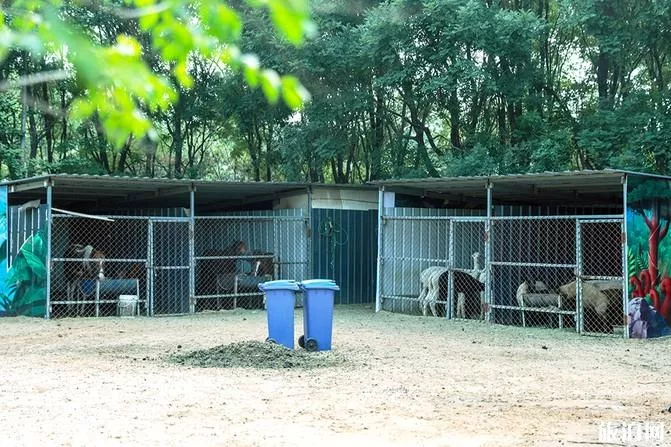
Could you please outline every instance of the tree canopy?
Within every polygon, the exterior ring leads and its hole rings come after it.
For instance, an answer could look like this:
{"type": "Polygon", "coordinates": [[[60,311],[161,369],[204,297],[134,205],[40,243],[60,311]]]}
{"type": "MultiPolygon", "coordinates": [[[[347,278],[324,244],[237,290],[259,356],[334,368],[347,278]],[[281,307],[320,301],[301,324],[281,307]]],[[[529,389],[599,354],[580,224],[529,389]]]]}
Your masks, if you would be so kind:
{"type": "Polygon", "coordinates": [[[394,177],[530,172],[609,167],[669,174],[671,155],[666,146],[671,139],[671,0],[393,0],[321,1],[279,0],[156,2],[151,0],[25,1],[4,2],[0,46],[0,172],[5,179],[46,172],[98,173],[248,180],[303,180],[351,183],[394,177]]]}

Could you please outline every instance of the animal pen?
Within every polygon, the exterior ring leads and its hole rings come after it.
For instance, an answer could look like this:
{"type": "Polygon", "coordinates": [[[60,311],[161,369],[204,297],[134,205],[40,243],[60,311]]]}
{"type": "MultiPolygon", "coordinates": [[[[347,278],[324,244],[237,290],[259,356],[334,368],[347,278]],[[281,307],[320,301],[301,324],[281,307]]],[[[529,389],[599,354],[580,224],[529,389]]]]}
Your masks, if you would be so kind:
{"type": "Polygon", "coordinates": [[[74,175],[54,175],[7,182],[0,186],[0,226],[1,245],[0,274],[0,315],[25,315],[47,317],[158,315],[185,314],[207,310],[264,309],[263,297],[258,288],[258,283],[278,279],[304,280],[317,276],[335,279],[341,286],[338,303],[369,303],[374,300],[377,206],[377,187],[263,182],[222,182],[74,175]]]}
{"type": "Polygon", "coordinates": [[[2,187],[5,256],[0,271],[4,292],[0,307],[1,314],[55,317],[82,316],[184,314],[207,309],[264,308],[258,287],[259,282],[275,279],[305,279],[310,278],[309,209],[273,209],[273,202],[287,194],[308,193],[308,185],[295,183],[240,183],[126,178],[95,176],[54,175],[4,183],[2,187]]]}
{"type": "Polygon", "coordinates": [[[536,174],[382,181],[379,186],[378,279],[376,301],[377,310],[458,318],[479,319],[499,324],[561,328],[589,334],[612,334],[643,338],[671,334],[671,280],[668,276],[671,246],[666,237],[671,216],[671,190],[669,178],[616,170],[602,170],[536,174]]]}

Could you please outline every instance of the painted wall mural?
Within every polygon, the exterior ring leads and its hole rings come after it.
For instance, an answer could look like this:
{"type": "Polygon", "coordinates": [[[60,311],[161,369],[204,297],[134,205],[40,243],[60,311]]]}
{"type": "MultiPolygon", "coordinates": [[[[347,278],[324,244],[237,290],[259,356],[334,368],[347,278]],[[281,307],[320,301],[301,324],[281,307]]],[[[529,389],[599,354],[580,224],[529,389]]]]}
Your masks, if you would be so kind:
{"type": "Polygon", "coordinates": [[[671,277],[669,276],[671,268],[671,235],[669,229],[671,222],[671,181],[632,176],[628,178],[627,219],[628,261],[629,294],[628,315],[630,338],[650,338],[671,335],[671,277]]]}
{"type": "Polygon", "coordinates": [[[44,317],[46,312],[46,262],[47,248],[45,227],[28,236],[15,257],[10,268],[8,268],[8,242],[9,238],[7,188],[6,186],[0,186],[0,316],[29,316],[44,317]]]}

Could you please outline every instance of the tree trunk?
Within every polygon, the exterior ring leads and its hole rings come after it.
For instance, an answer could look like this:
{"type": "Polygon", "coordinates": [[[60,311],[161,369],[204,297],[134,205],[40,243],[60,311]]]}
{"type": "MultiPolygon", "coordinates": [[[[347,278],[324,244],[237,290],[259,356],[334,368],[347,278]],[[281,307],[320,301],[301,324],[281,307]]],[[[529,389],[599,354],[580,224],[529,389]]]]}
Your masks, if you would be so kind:
{"type": "Polygon", "coordinates": [[[183,124],[182,114],[184,106],[184,103],[182,99],[182,94],[180,94],[180,98],[177,103],[174,110],[172,144],[172,148],[174,155],[174,178],[182,178],[183,174],[182,170],[183,160],[183,156],[184,138],[182,126],[183,124]]]}
{"type": "Polygon", "coordinates": [[[450,132],[452,148],[461,149],[460,130],[460,107],[457,92],[455,88],[450,95],[449,103],[450,121],[451,128],[450,132]]]}
{"type": "Polygon", "coordinates": [[[659,270],[658,266],[659,248],[659,244],[666,236],[668,232],[671,222],[668,218],[663,229],[661,223],[661,201],[658,199],[654,201],[652,208],[652,215],[649,219],[644,213],[644,218],[649,230],[648,249],[648,270],[652,282],[651,287],[653,287],[658,283],[658,279],[659,270]]]}

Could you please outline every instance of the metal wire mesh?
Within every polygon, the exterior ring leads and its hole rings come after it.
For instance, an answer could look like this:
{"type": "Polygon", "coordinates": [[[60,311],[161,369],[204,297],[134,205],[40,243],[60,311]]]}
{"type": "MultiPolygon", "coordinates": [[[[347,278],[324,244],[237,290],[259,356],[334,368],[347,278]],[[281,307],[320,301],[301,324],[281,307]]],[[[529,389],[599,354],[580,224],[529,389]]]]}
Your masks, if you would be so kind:
{"type": "Polygon", "coordinates": [[[601,219],[581,221],[578,225],[579,252],[578,281],[580,292],[579,301],[582,309],[581,316],[581,331],[593,333],[623,333],[626,322],[626,316],[623,304],[626,300],[624,295],[623,278],[624,274],[623,253],[623,221],[601,219]]]}
{"type": "Polygon", "coordinates": [[[425,217],[397,216],[385,218],[382,239],[381,288],[381,297],[384,309],[396,312],[458,318],[484,318],[484,270],[485,219],[460,219],[448,217],[425,217]]]}
{"type": "Polygon", "coordinates": [[[445,217],[385,217],[383,220],[380,275],[380,295],[384,309],[389,311],[416,314],[432,312],[435,316],[445,316],[447,300],[447,274],[449,263],[449,242],[450,220],[445,217]]]}
{"type": "Polygon", "coordinates": [[[195,285],[195,311],[230,309],[241,307],[249,309],[260,309],[264,307],[263,297],[258,288],[259,284],[266,281],[280,279],[291,279],[300,280],[308,278],[309,260],[305,218],[298,216],[230,216],[225,217],[203,217],[195,219],[194,237],[195,285]]]}
{"type": "Polygon", "coordinates": [[[576,302],[565,298],[559,291],[560,287],[575,281],[576,261],[576,218],[530,218],[521,217],[513,219],[492,219],[492,294],[493,322],[523,326],[566,327],[576,327],[576,302]]]}
{"type": "Polygon", "coordinates": [[[450,251],[451,269],[448,288],[451,292],[452,318],[485,319],[485,293],[486,273],[484,261],[485,245],[485,222],[482,218],[474,220],[453,220],[452,225],[450,251]]]}
{"type": "Polygon", "coordinates": [[[54,215],[52,223],[51,298],[51,317],[132,315],[148,313],[148,284],[147,280],[148,264],[148,222],[146,218],[97,219],[68,216],[54,215]]]}
{"type": "Polygon", "coordinates": [[[521,218],[511,219],[494,219],[492,225],[492,286],[494,322],[524,326],[571,327],[580,332],[612,333],[622,329],[623,309],[622,219],[600,219],[595,220],[573,217],[549,218],[521,218]]]}

